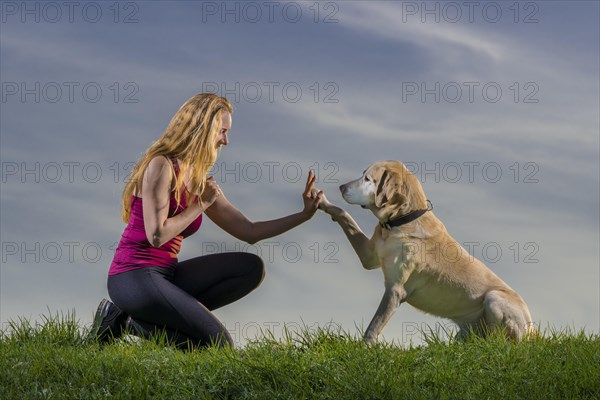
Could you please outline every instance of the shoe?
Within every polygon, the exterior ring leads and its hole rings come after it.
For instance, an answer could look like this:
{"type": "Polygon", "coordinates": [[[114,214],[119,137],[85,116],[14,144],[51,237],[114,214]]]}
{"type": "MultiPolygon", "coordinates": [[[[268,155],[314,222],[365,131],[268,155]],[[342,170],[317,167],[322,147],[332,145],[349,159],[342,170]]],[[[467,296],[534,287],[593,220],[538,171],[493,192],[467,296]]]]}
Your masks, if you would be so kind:
{"type": "Polygon", "coordinates": [[[100,303],[96,312],[93,323],[93,334],[98,342],[103,343],[110,341],[110,339],[119,337],[122,332],[122,324],[126,316],[126,314],[115,305],[107,299],[103,299],[100,303]]]}

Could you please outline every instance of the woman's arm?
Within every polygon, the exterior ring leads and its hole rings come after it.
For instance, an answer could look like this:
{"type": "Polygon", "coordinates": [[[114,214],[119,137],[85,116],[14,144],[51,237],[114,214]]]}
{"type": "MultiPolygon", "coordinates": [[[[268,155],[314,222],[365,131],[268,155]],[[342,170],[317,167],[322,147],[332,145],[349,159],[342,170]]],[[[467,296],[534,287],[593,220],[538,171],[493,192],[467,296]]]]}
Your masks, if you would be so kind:
{"type": "Polygon", "coordinates": [[[230,203],[224,195],[219,196],[212,206],[206,209],[205,213],[214,223],[233,236],[248,243],[253,244],[264,239],[279,235],[293,228],[310,219],[315,213],[321,200],[322,192],[313,197],[312,191],[316,177],[310,170],[303,196],[304,209],[300,212],[277,219],[273,220],[257,222],[253,222],[247,219],[242,212],[230,203]]]}
{"type": "Polygon", "coordinates": [[[174,175],[170,162],[165,157],[159,156],[151,160],[144,174],[142,188],[142,198],[144,225],[147,238],[152,246],[159,247],[178,235],[198,217],[204,208],[209,207],[218,195],[216,181],[207,180],[206,188],[202,198],[202,202],[192,202],[185,210],[173,217],[168,218],[171,189],[171,182],[174,175]]]}

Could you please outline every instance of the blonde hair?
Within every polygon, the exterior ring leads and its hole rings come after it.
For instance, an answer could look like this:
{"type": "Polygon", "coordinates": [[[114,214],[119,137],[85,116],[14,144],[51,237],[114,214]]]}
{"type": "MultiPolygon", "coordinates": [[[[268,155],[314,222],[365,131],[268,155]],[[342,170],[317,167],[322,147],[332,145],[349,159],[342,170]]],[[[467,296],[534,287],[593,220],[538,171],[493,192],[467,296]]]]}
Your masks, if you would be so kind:
{"type": "MultiPolygon", "coordinates": [[[[131,197],[137,188],[141,192],[144,173],[149,163],[154,157],[162,155],[172,158],[181,158],[180,172],[177,178],[175,190],[175,197],[179,207],[181,194],[183,187],[183,176],[186,171],[190,171],[191,184],[187,188],[190,193],[202,193],[206,180],[207,174],[214,164],[218,154],[215,144],[216,137],[221,129],[223,112],[233,113],[233,108],[230,102],[226,98],[210,93],[200,93],[187,100],[178,110],[163,133],[145,152],[133,169],[123,190],[122,199],[121,217],[125,224],[129,222],[131,211],[131,197]]],[[[189,203],[190,195],[186,193],[186,203],[189,203]]]]}

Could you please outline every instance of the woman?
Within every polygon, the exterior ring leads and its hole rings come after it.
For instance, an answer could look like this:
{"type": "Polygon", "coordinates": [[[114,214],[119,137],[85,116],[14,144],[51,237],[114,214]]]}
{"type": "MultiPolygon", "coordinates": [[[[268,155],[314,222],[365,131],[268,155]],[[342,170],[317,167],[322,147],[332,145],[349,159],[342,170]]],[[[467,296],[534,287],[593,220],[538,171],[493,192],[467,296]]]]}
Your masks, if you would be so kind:
{"type": "Polygon", "coordinates": [[[261,222],[251,222],[227,200],[214,178],[206,175],[216,160],[220,147],[229,143],[228,135],[232,124],[232,106],[227,99],[213,94],[201,93],[187,100],[175,114],[161,137],[152,144],[134,168],[123,192],[122,203],[122,219],[127,224],[116,251],[108,273],[107,289],[112,302],[105,299],[99,305],[94,321],[94,332],[99,342],[105,342],[127,330],[145,337],[164,331],[169,339],[182,348],[199,347],[211,344],[234,345],[231,336],[211,311],[241,298],[259,286],[264,276],[264,265],[259,257],[251,253],[237,252],[206,255],[179,262],[177,256],[183,239],[198,231],[205,213],[216,225],[238,239],[253,244],[261,240],[281,234],[310,219],[315,213],[322,198],[322,192],[312,197],[315,176],[310,170],[303,196],[303,211],[279,219],[261,222]]]}

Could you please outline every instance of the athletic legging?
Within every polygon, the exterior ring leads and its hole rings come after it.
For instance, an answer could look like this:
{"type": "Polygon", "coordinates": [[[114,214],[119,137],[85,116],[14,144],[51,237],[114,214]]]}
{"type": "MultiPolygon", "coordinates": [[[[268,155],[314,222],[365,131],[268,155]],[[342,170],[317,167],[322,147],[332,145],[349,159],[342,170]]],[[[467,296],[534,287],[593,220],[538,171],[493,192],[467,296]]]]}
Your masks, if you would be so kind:
{"type": "Polygon", "coordinates": [[[158,333],[165,332],[168,339],[182,349],[189,349],[213,344],[234,346],[233,340],[221,322],[210,311],[240,299],[259,286],[264,277],[264,265],[262,259],[254,254],[241,252],[232,252],[202,256],[179,262],[173,271],[157,266],[145,267],[109,276],[107,283],[108,292],[112,302],[133,319],[133,328],[136,334],[148,338],[158,333]]]}

